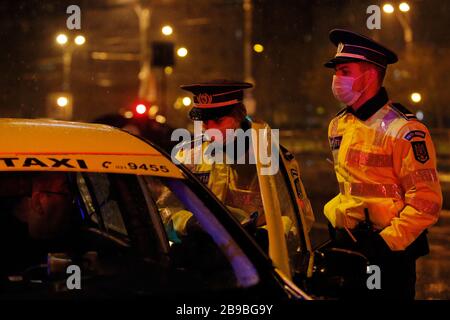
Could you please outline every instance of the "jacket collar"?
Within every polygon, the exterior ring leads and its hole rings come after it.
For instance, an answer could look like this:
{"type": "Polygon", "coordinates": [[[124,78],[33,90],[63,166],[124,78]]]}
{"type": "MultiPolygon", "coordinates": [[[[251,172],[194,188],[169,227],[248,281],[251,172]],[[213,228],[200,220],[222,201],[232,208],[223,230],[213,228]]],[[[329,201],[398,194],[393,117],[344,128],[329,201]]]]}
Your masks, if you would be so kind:
{"type": "Polygon", "coordinates": [[[351,107],[347,107],[347,112],[351,113],[359,119],[363,121],[366,121],[385,105],[387,104],[389,100],[387,92],[385,88],[381,87],[377,94],[373,97],[367,101],[355,111],[351,107]]]}

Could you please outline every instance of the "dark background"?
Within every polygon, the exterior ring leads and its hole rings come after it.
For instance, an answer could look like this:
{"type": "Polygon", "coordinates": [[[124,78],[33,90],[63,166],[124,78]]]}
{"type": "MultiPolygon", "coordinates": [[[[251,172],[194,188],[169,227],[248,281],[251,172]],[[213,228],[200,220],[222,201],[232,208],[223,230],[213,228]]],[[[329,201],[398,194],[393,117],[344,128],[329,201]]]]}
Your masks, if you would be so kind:
{"type": "MultiPolygon", "coordinates": [[[[244,19],[243,0],[125,0],[67,1],[10,0],[0,2],[0,117],[47,117],[48,95],[61,90],[63,73],[62,50],[55,42],[56,33],[65,32],[72,38],[80,32],[88,39],[85,45],[74,50],[70,77],[74,120],[89,121],[102,115],[132,110],[138,98],[140,61],[139,24],[135,8],[139,4],[148,6],[151,10],[148,47],[154,41],[172,41],[175,48],[183,46],[190,50],[186,58],[176,57],[172,74],[164,76],[167,89],[166,97],[161,94],[162,68],[153,68],[152,72],[156,90],[154,103],[160,106],[158,113],[165,116],[170,128],[190,127],[191,122],[187,116],[190,107],[180,106],[180,98],[190,96],[179,89],[179,85],[209,79],[226,78],[244,80],[244,19]],[[66,7],[73,4],[81,6],[81,31],[66,30],[66,7]],[[164,37],[160,30],[164,24],[170,24],[175,32],[169,37],[164,37]],[[99,54],[116,54],[114,59],[99,59],[99,54]]],[[[379,1],[335,0],[253,0],[253,18],[251,44],[260,43],[265,47],[262,53],[251,52],[254,86],[253,93],[256,103],[255,115],[281,131],[281,142],[296,155],[301,165],[304,183],[313,204],[317,221],[315,233],[324,234],[323,206],[338,190],[332,166],[325,159],[330,157],[326,131],[329,121],[341,107],[330,92],[333,71],[323,67],[323,63],[334,55],[336,48],[328,41],[328,32],[334,28],[347,28],[370,36],[397,52],[400,62],[388,68],[385,84],[392,99],[403,104],[414,112],[422,111],[423,120],[431,130],[438,154],[438,166],[444,194],[444,208],[450,208],[450,63],[450,1],[430,0],[409,0],[411,10],[405,15],[413,31],[413,42],[407,46],[403,38],[404,31],[396,16],[381,12],[381,30],[368,30],[366,8],[372,4],[384,5],[379,1]],[[409,97],[414,92],[422,93],[422,101],[414,104],[409,97]]],[[[419,297],[449,298],[450,292],[447,270],[450,263],[448,251],[449,212],[444,210],[441,220],[431,233],[433,258],[419,265],[419,297]],[[428,279],[431,270],[434,278],[428,279]]],[[[398,13],[398,1],[391,1],[398,13]]]]}

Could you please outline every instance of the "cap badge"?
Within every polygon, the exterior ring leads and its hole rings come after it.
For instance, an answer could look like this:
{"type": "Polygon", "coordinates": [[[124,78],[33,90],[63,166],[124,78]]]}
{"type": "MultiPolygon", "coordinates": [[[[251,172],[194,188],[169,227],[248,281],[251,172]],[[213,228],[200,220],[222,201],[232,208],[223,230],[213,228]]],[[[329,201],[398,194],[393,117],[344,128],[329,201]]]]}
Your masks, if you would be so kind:
{"type": "Polygon", "coordinates": [[[337,50],[337,52],[338,54],[342,52],[344,48],[344,44],[343,43],[339,43],[337,50]]]}
{"type": "Polygon", "coordinates": [[[197,96],[198,102],[201,104],[211,104],[212,100],[212,96],[206,93],[202,93],[197,96]]]}

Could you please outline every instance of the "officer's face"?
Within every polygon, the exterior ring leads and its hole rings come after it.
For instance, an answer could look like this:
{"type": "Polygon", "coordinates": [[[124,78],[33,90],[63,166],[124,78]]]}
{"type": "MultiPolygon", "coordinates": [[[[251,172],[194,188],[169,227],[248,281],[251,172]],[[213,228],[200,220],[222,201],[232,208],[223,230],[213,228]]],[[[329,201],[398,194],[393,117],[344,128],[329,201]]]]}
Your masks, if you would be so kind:
{"type": "Polygon", "coordinates": [[[356,80],[353,85],[353,91],[360,92],[365,89],[367,84],[371,79],[371,74],[366,72],[371,68],[362,62],[360,63],[354,62],[349,63],[345,63],[337,65],[335,69],[335,75],[340,76],[352,77],[356,80]]]}
{"type": "Polygon", "coordinates": [[[230,116],[225,116],[220,118],[212,120],[204,120],[203,125],[205,130],[214,129],[219,130],[222,136],[218,135],[214,135],[213,140],[218,142],[219,143],[226,143],[226,131],[227,129],[231,129],[235,130],[239,128],[240,124],[238,120],[234,117],[230,116]]]}

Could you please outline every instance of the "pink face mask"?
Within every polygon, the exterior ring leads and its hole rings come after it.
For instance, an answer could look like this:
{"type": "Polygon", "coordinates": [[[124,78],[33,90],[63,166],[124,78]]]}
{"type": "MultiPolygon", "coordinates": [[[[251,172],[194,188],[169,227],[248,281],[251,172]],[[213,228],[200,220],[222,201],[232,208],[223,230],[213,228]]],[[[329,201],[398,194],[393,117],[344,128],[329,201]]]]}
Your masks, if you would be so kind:
{"type": "Polygon", "coordinates": [[[367,85],[363,90],[359,92],[353,90],[353,86],[355,82],[363,76],[369,71],[363,72],[363,74],[356,78],[351,77],[347,76],[339,76],[335,75],[333,76],[332,89],[333,94],[337,100],[343,103],[348,106],[352,106],[361,96],[363,92],[367,89],[373,80],[373,77],[367,85]]]}

